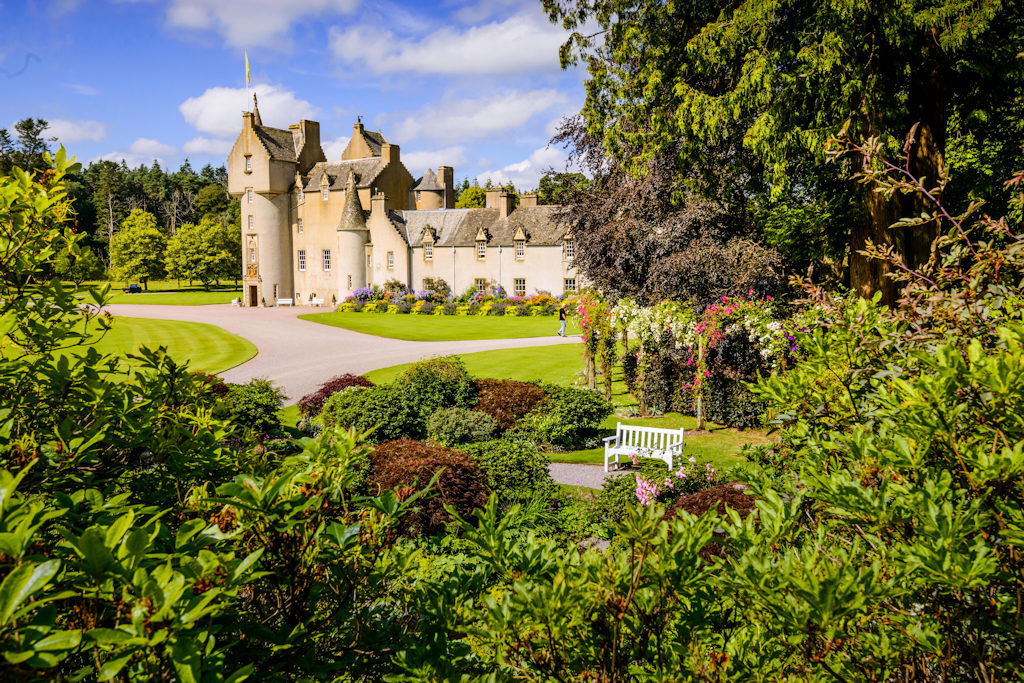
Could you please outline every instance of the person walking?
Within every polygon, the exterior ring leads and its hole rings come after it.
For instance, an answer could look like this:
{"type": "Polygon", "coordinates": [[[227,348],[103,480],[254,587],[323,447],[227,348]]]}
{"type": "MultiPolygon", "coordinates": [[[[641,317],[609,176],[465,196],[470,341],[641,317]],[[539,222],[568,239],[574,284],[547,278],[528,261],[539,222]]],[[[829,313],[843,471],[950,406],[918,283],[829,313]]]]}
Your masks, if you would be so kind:
{"type": "Polygon", "coordinates": [[[565,336],[566,326],[566,320],[567,322],[565,307],[561,306],[559,310],[560,329],[558,333],[559,336],[565,336]]]}

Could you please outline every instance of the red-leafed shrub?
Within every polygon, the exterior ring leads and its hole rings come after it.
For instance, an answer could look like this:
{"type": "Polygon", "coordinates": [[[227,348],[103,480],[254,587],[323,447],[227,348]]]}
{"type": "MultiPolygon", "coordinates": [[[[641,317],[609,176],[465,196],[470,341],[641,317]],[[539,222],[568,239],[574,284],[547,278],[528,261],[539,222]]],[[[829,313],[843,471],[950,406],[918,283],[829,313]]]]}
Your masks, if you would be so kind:
{"type": "Polygon", "coordinates": [[[222,378],[214,374],[201,371],[194,371],[190,374],[203,384],[215,397],[222,398],[227,395],[229,388],[222,378]]]}
{"type": "Polygon", "coordinates": [[[433,496],[421,502],[418,511],[403,518],[403,527],[409,532],[430,535],[443,531],[450,518],[444,504],[452,505],[462,518],[470,518],[473,510],[485,504],[489,494],[484,473],[472,458],[460,451],[409,439],[400,439],[379,444],[371,455],[372,470],[368,482],[372,493],[381,490],[393,489],[397,491],[415,485],[422,489],[439,469],[445,468],[433,490],[433,496]]]}
{"type": "Polygon", "coordinates": [[[546,396],[545,391],[533,383],[513,380],[475,379],[478,396],[478,400],[473,410],[487,414],[495,421],[499,430],[504,431],[510,428],[523,417],[534,409],[546,396]]]}
{"type": "Polygon", "coordinates": [[[320,413],[326,400],[333,394],[353,386],[366,387],[376,386],[371,381],[362,376],[347,373],[328,380],[316,391],[303,397],[299,403],[300,415],[305,418],[314,417],[320,413]]]}

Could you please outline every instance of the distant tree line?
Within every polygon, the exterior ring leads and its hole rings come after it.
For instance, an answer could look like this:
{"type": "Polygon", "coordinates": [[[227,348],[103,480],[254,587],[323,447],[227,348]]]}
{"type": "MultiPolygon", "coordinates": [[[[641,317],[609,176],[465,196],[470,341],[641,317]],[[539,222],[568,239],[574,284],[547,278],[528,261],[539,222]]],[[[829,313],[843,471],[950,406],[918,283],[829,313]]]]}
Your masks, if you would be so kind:
{"type": "MultiPolygon", "coordinates": [[[[151,166],[128,167],[125,161],[100,160],[92,162],[79,173],[67,176],[67,185],[76,215],[76,231],[85,234],[83,253],[74,261],[58,261],[57,274],[70,280],[98,279],[106,273],[117,279],[146,281],[165,276],[209,283],[218,279],[236,278],[240,269],[240,242],[237,237],[240,223],[240,203],[227,195],[227,168],[207,164],[197,173],[186,159],[175,172],[165,171],[155,159],[151,166]]],[[[40,118],[27,118],[14,124],[12,133],[0,128],[0,175],[8,175],[15,166],[27,171],[48,169],[43,153],[51,151],[56,139],[47,136],[48,122],[40,118]]]]}

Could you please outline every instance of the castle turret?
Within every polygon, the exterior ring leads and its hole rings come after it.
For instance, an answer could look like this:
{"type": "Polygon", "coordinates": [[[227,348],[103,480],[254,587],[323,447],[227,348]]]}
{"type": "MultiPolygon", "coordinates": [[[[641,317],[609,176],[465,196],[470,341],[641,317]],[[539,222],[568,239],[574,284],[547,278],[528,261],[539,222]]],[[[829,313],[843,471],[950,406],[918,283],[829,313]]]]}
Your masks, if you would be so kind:
{"type": "Polygon", "coordinates": [[[370,233],[367,228],[363,211],[356,188],[355,173],[349,170],[345,193],[345,202],[337,228],[339,249],[339,273],[341,280],[338,287],[342,299],[353,293],[355,289],[365,287],[367,282],[367,274],[365,256],[370,233]]]}

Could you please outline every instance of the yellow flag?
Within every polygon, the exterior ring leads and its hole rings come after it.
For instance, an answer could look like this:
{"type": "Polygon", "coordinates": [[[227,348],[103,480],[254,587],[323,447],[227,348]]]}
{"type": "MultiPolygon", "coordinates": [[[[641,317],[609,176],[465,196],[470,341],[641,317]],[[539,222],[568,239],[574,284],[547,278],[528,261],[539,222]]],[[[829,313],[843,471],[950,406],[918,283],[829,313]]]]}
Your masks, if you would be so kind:
{"type": "Polygon", "coordinates": [[[247,51],[245,51],[245,65],[246,77],[247,85],[251,85],[250,73],[249,62],[247,55],[247,51]]]}

